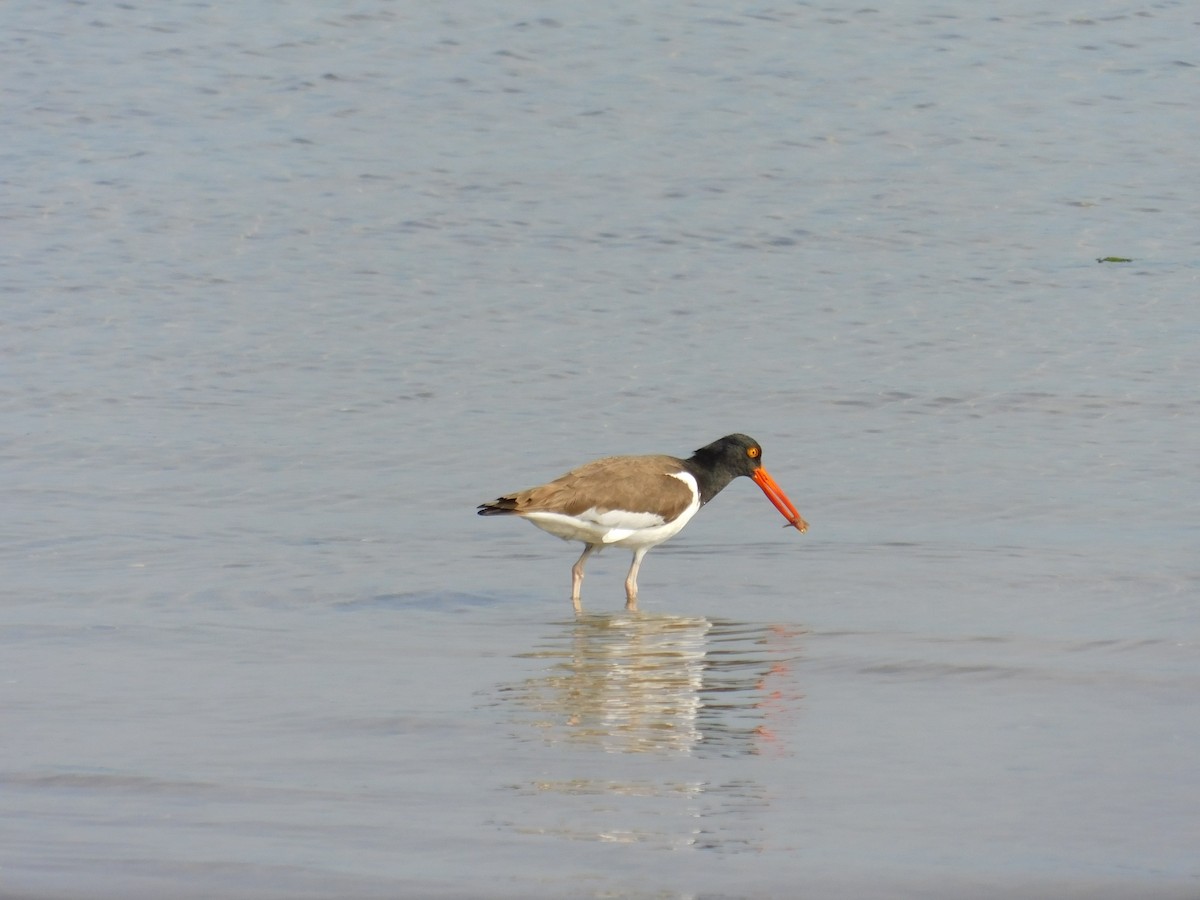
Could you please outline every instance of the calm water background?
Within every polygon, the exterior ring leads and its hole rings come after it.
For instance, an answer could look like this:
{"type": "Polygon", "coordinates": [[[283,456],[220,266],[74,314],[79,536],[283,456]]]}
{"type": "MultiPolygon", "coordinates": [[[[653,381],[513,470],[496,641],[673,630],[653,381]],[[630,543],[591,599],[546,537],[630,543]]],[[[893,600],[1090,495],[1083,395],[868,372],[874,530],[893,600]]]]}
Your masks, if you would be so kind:
{"type": "Polygon", "coordinates": [[[1198,542],[1200,29],[1193,3],[809,4],[362,3],[10,4],[4,6],[3,285],[0,897],[841,897],[1200,896],[1200,572],[1198,542]],[[570,615],[568,570],[577,550],[517,522],[477,520],[473,505],[609,452],[687,452],[729,431],[748,431],[813,528],[797,536],[747,481],[737,483],[642,568],[642,616],[621,613],[624,552],[592,561],[581,620],[570,615]]]}

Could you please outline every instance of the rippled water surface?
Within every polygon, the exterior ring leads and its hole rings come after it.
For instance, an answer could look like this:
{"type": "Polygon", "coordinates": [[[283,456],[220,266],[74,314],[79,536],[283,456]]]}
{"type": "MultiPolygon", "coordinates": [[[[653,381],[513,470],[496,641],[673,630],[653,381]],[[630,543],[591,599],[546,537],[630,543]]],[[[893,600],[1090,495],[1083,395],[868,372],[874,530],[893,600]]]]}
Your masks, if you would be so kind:
{"type": "Polygon", "coordinates": [[[5,9],[2,433],[0,894],[9,898],[590,897],[1195,897],[1200,891],[1200,542],[1197,92],[1196,14],[1186,2],[1063,8],[1040,0],[969,10],[915,2],[838,6],[404,4],[369,0],[350,9],[336,4],[14,5],[5,9]],[[768,467],[813,527],[794,533],[748,482],[735,483],[641,567],[641,614],[622,611],[627,554],[613,549],[590,562],[582,616],[571,615],[568,569],[579,551],[519,522],[474,517],[477,502],[548,479],[596,455],[689,451],[733,430],[758,438],[768,467]]]}

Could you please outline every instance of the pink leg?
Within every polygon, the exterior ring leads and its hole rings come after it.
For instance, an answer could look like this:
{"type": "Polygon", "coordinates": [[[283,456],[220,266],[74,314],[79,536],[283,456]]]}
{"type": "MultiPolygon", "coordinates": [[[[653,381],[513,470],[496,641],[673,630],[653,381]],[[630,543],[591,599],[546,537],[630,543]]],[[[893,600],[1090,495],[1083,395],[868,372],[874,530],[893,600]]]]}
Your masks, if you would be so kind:
{"type": "Polygon", "coordinates": [[[636,550],[633,555],[633,560],[625,583],[627,598],[626,610],[636,611],[638,594],[637,583],[637,577],[641,562],[649,548],[643,547],[636,550]]]}
{"type": "Polygon", "coordinates": [[[589,556],[600,547],[596,544],[587,544],[582,554],[572,568],[572,593],[571,598],[577,614],[582,612],[581,598],[581,589],[584,573],[584,565],[589,556]]]}

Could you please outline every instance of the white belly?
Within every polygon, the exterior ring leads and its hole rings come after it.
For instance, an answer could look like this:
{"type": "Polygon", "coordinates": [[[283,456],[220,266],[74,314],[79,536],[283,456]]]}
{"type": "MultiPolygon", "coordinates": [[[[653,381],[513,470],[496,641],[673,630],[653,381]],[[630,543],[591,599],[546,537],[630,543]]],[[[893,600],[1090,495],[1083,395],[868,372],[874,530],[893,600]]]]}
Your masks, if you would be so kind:
{"type": "Polygon", "coordinates": [[[693,476],[685,472],[672,475],[688,485],[693,495],[692,503],[677,517],[668,523],[655,513],[589,509],[575,516],[549,512],[532,512],[524,514],[523,518],[545,531],[565,540],[624,547],[635,550],[644,547],[651,547],[667,540],[677,534],[699,510],[700,504],[698,487],[693,476]]]}

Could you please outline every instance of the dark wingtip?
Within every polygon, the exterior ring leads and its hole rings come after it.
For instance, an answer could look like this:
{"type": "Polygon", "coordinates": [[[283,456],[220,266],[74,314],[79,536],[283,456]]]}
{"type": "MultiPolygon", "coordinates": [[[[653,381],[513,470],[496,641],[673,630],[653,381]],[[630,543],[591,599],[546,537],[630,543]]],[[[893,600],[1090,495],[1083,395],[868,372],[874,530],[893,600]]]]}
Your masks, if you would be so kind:
{"type": "Polygon", "coordinates": [[[500,499],[479,505],[477,509],[477,514],[481,516],[500,515],[512,514],[515,513],[515,504],[503,498],[500,499]]]}

